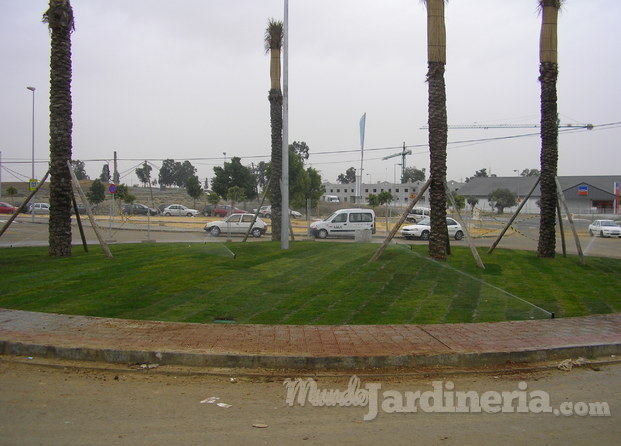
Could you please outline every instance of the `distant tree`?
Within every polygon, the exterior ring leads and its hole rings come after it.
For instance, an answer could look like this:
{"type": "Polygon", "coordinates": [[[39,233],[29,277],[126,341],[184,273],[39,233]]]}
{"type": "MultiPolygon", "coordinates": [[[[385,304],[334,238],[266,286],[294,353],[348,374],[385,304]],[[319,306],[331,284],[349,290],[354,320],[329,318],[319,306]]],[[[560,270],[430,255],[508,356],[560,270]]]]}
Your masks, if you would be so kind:
{"type": "Polygon", "coordinates": [[[536,176],[540,176],[540,172],[539,169],[524,169],[521,173],[520,175],[524,177],[536,176]]]}
{"type": "Polygon", "coordinates": [[[151,175],[152,167],[145,161],[140,168],[135,168],[135,172],[139,180],[143,185],[144,186],[149,185],[151,181],[151,175]]]}
{"type": "Polygon", "coordinates": [[[406,167],[405,171],[405,175],[404,181],[407,182],[425,181],[426,177],[426,168],[420,169],[415,168],[417,167],[406,167]]]}
{"type": "Polygon", "coordinates": [[[104,201],[105,199],[105,187],[100,179],[95,179],[92,183],[89,189],[86,194],[88,201],[93,204],[96,205],[104,201]]]}
{"type": "Polygon", "coordinates": [[[378,205],[385,205],[386,230],[387,229],[388,231],[389,223],[389,215],[388,208],[389,204],[393,201],[394,197],[393,197],[392,193],[391,193],[387,191],[384,191],[377,194],[377,201],[378,205]]]}
{"type": "Polygon", "coordinates": [[[242,165],[240,157],[232,157],[230,162],[225,163],[223,167],[217,166],[213,168],[214,175],[211,181],[212,190],[222,197],[226,197],[229,189],[234,186],[238,186],[244,189],[247,198],[252,199],[256,196],[255,187],[255,178],[251,171],[248,167],[242,165]]]}
{"type": "Polygon", "coordinates": [[[18,192],[18,191],[14,186],[10,186],[6,189],[6,193],[11,197],[12,203],[14,206],[14,197],[18,192]]]}
{"type": "Polygon", "coordinates": [[[176,162],[173,169],[174,175],[174,184],[180,187],[186,187],[187,181],[192,177],[196,175],[196,168],[187,160],[182,163],[176,162]]]}
{"type": "Polygon", "coordinates": [[[340,174],[337,178],[337,182],[341,184],[346,184],[355,183],[356,181],[356,169],[353,167],[351,167],[346,170],[345,174],[340,174]]]}
{"type": "Polygon", "coordinates": [[[298,155],[298,157],[304,161],[308,160],[309,156],[310,156],[309,151],[310,149],[306,142],[302,142],[294,141],[293,143],[289,145],[290,150],[293,150],[296,155],[298,155]]]}
{"type": "Polygon", "coordinates": [[[325,185],[322,184],[322,178],[318,171],[314,168],[308,167],[306,171],[309,181],[308,183],[307,196],[311,201],[311,208],[316,209],[319,203],[321,197],[326,191],[325,185]]]}
{"type": "Polygon", "coordinates": [[[71,162],[72,168],[78,180],[88,180],[89,178],[85,171],[85,164],[83,161],[77,160],[71,160],[71,162]]]}
{"type": "Polygon", "coordinates": [[[220,200],[220,196],[215,192],[211,192],[207,195],[207,199],[208,203],[215,205],[217,205],[218,204],[220,200]]]}
{"type": "Polygon", "coordinates": [[[491,205],[497,209],[499,214],[503,214],[504,208],[515,206],[517,203],[517,198],[515,194],[508,189],[504,188],[500,188],[493,191],[488,195],[488,199],[491,205]]]}
{"type": "Polygon", "coordinates": [[[268,174],[267,174],[269,163],[262,161],[257,164],[257,166],[253,166],[252,172],[255,176],[257,185],[260,190],[263,190],[267,182],[268,174]]]}
{"type": "Polygon", "coordinates": [[[130,193],[128,186],[124,184],[121,184],[117,186],[115,197],[115,198],[123,202],[132,204],[136,199],[136,196],[130,193]]]}
{"type": "Polygon", "coordinates": [[[455,210],[462,210],[465,206],[465,199],[463,196],[459,195],[454,195],[454,197],[453,197],[457,206],[457,209],[455,210]]]}
{"type": "Polygon", "coordinates": [[[175,160],[171,159],[164,160],[161,168],[160,169],[158,179],[160,186],[166,187],[167,186],[171,186],[175,184],[175,160]]]}
{"type": "Polygon", "coordinates": [[[467,177],[465,180],[466,183],[470,181],[471,179],[476,178],[483,177],[487,177],[489,176],[487,172],[486,167],[475,172],[475,174],[471,177],[467,177]]]}
{"type": "Polygon", "coordinates": [[[203,185],[205,192],[208,188],[209,190],[209,182],[207,176],[204,181],[204,187],[203,185]]]}
{"type": "Polygon", "coordinates": [[[242,201],[246,200],[246,194],[244,189],[238,186],[234,186],[230,188],[229,188],[226,195],[227,199],[231,201],[232,202],[232,206],[234,206],[234,203],[238,203],[242,201]]]}
{"type": "Polygon", "coordinates": [[[100,181],[104,183],[105,183],[109,182],[111,178],[109,166],[108,164],[104,164],[102,168],[102,171],[99,177],[100,181]]]}
{"type": "Polygon", "coordinates": [[[477,197],[471,196],[469,198],[468,196],[466,200],[469,205],[470,205],[472,210],[473,210],[476,205],[478,204],[479,200],[477,197]]]}
{"type": "Polygon", "coordinates": [[[203,189],[197,176],[192,176],[187,180],[186,185],[186,190],[188,194],[194,201],[194,207],[196,207],[196,200],[200,198],[203,193],[203,189]]]}

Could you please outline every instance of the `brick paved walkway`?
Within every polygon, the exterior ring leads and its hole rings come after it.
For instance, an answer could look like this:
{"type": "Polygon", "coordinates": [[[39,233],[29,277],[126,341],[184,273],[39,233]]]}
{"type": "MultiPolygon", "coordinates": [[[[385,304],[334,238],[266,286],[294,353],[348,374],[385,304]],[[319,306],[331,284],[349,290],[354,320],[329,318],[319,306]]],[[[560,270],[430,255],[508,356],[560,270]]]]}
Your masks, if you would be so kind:
{"type": "Polygon", "coordinates": [[[228,367],[306,368],[313,369],[385,367],[409,367],[438,365],[481,366],[512,362],[526,362],[584,356],[591,357],[621,353],[621,314],[545,320],[471,324],[326,326],[255,325],[171,323],[62,315],[0,309],[0,354],[17,354],[124,363],[145,362],[163,364],[228,367]]]}

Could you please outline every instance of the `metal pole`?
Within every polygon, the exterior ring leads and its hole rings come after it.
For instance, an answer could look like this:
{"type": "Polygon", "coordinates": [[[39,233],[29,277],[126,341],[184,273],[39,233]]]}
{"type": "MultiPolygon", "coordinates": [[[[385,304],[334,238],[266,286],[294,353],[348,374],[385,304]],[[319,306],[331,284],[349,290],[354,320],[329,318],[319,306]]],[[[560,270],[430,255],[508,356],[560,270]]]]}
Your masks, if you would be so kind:
{"type": "MultiPolygon", "coordinates": [[[[31,180],[35,179],[34,163],[35,153],[35,121],[34,123],[35,115],[35,92],[36,88],[31,86],[25,87],[32,92],[32,161],[31,180]]],[[[32,214],[32,221],[34,224],[35,218],[35,212],[33,207],[31,214],[32,214]]],[[[30,186],[30,181],[29,184],[30,186]]]]}
{"type": "Polygon", "coordinates": [[[289,249],[289,234],[287,229],[290,225],[289,204],[289,170],[288,127],[288,0],[284,0],[283,40],[283,131],[282,154],[282,169],[281,192],[282,203],[281,210],[281,249],[289,249]]]}

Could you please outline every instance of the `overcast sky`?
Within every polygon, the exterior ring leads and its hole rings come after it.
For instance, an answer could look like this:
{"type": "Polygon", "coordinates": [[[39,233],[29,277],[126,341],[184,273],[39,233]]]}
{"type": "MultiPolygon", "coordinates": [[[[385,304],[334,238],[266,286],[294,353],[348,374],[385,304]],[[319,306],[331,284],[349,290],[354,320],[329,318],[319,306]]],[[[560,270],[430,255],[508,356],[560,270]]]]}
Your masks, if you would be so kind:
{"type": "MultiPolygon", "coordinates": [[[[238,155],[246,166],[270,159],[269,91],[269,57],[265,54],[263,39],[268,18],[283,18],[283,0],[72,0],[76,29],[73,35],[73,158],[83,160],[90,178],[98,177],[105,162],[117,151],[123,183],[136,184],[134,168],[147,158],[159,169],[162,159],[189,160],[198,168],[200,180],[213,177],[213,166],[238,155]]],[[[419,0],[289,0],[289,141],[304,141],[310,146],[310,164],[320,171],[325,181],[333,181],[350,166],[360,167],[359,119],[367,113],[364,164],[365,183],[399,178],[400,156],[384,161],[382,157],[400,152],[403,142],[414,151],[405,164],[428,169],[427,124],[426,43],[426,10],[419,0]]],[[[446,81],[449,124],[535,124],[539,122],[538,44],[540,23],[536,0],[451,0],[446,7],[447,49],[446,81]]],[[[558,101],[561,124],[592,123],[595,129],[562,131],[559,141],[559,175],[621,174],[620,125],[598,126],[621,121],[621,58],[620,43],[621,2],[614,0],[568,0],[559,20],[559,62],[558,101]]],[[[28,180],[31,170],[32,94],[25,86],[35,86],[35,142],[36,176],[40,178],[48,167],[49,32],[40,19],[47,8],[46,0],[0,0],[1,122],[2,181],[28,180]]],[[[484,167],[498,176],[510,176],[526,168],[539,168],[540,141],[537,129],[499,129],[449,130],[448,178],[459,181],[484,167]],[[535,136],[466,143],[460,141],[507,137],[522,134],[535,136]]]]}

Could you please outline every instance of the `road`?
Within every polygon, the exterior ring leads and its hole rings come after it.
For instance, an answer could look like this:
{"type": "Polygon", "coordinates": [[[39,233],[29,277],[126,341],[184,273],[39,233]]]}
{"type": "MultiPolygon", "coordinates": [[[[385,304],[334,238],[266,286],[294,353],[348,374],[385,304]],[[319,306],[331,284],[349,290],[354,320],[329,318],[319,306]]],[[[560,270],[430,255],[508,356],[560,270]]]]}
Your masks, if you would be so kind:
{"type": "MultiPolygon", "coordinates": [[[[119,220],[111,224],[103,217],[99,222],[103,237],[113,243],[130,243],[151,241],[162,242],[222,242],[228,240],[224,234],[219,237],[212,237],[201,229],[207,218],[173,217],[153,217],[147,226],[146,217],[135,217],[123,223],[119,220]]],[[[20,216],[0,239],[0,247],[21,246],[45,246],[48,242],[47,221],[45,216],[37,216],[37,221],[33,224],[30,216],[20,216]]],[[[580,242],[584,255],[615,258],[621,258],[621,238],[612,238],[591,237],[586,233],[587,221],[577,221],[580,242]]],[[[531,219],[515,224],[516,231],[507,234],[499,243],[498,248],[518,249],[536,251],[537,247],[538,229],[537,220],[531,219]]],[[[475,246],[490,248],[503,222],[482,222],[479,228],[473,224],[473,233],[477,234],[473,239],[475,246]]],[[[577,254],[577,249],[571,232],[565,224],[567,254],[577,254]]],[[[305,221],[295,221],[296,240],[305,240],[305,221]]],[[[85,230],[88,243],[96,245],[98,241],[92,229],[86,223],[85,230]]],[[[72,234],[74,244],[80,245],[81,241],[78,229],[74,222],[72,234]]],[[[426,244],[426,241],[408,241],[400,237],[395,237],[394,242],[408,244],[426,244]]],[[[384,231],[379,231],[373,238],[373,242],[379,243],[383,242],[384,231]]],[[[455,246],[469,246],[465,240],[454,241],[450,242],[455,246]]],[[[270,240],[269,234],[258,239],[248,238],[253,242],[270,240]]],[[[230,241],[241,242],[243,237],[233,236],[230,241]]],[[[557,251],[561,253],[560,237],[557,241],[557,251]]],[[[0,215],[0,226],[6,220],[0,215]]],[[[352,242],[352,238],[342,240],[352,242]]]]}
{"type": "MultiPolygon", "coordinates": [[[[188,375],[188,370],[165,369],[131,370],[127,365],[111,370],[60,367],[56,368],[32,364],[24,357],[19,364],[0,359],[0,437],[4,446],[55,445],[203,445],[274,445],[297,444],[320,445],[499,445],[617,444],[621,434],[619,416],[621,409],[621,364],[574,368],[567,372],[558,370],[504,374],[444,374],[437,372],[430,376],[361,376],[360,389],[372,383],[381,385],[377,392],[381,402],[387,397],[381,392],[432,392],[434,380],[446,391],[441,397],[450,398],[447,389],[457,392],[475,391],[482,398],[484,392],[517,392],[526,386],[526,392],[545,391],[551,408],[588,407],[581,403],[607,403],[611,416],[565,416],[552,413],[501,413],[429,413],[421,400],[416,413],[387,413],[380,408],[374,420],[363,421],[370,412],[368,404],[353,406],[314,407],[304,399],[305,404],[286,405],[287,390],[283,384],[283,377],[210,376],[203,374],[188,375]],[[231,407],[220,407],[217,402],[231,407]]],[[[316,378],[319,390],[346,390],[351,376],[316,378]]],[[[528,397],[528,407],[535,409],[534,398],[528,397]]]]}

